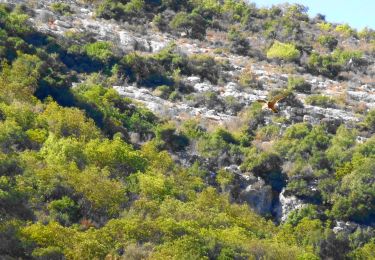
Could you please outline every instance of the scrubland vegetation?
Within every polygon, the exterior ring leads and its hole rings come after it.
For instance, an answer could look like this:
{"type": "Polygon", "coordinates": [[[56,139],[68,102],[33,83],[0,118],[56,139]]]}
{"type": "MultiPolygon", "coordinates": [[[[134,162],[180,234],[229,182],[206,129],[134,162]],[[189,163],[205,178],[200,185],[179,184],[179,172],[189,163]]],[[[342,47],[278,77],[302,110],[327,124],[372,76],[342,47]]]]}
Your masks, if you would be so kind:
{"type": "MultiPolygon", "coordinates": [[[[180,81],[180,77],[194,75],[213,83],[224,81],[225,64],[209,54],[182,55],[173,43],[156,54],[144,55],[136,51],[118,57],[112,42],[99,41],[76,44],[36,32],[26,21],[29,17],[22,6],[12,8],[0,4],[0,253],[7,259],[335,259],[373,259],[375,250],[375,111],[366,112],[362,121],[351,127],[342,125],[333,130],[322,124],[295,123],[281,131],[278,122],[265,122],[260,103],[244,108],[233,99],[221,100],[213,93],[206,93],[199,101],[208,107],[221,105],[223,110],[241,111],[241,127],[232,132],[222,128],[207,130],[197,120],[188,120],[178,125],[158,117],[142,106],[118,94],[111,86],[117,82],[126,81],[151,88],[162,98],[171,100],[186,98],[194,90],[180,81]],[[305,202],[306,206],[292,212],[285,222],[277,223],[272,216],[259,216],[247,205],[237,201],[237,194],[231,188],[236,184],[235,176],[223,167],[232,164],[238,164],[243,172],[250,172],[266,181],[274,191],[294,195],[305,202]],[[187,168],[176,163],[172,156],[191,146],[200,159],[187,168]],[[337,234],[332,229],[337,221],[350,221],[360,225],[355,232],[347,235],[337,234]],[[253,144],[257,140],[272,142],[272,147],[266,151],[253,144]],[[366,132],[370,138],[361,143],[356,140],[358,132],[366,132]],[[133,134],[138,134],[138,142],[131,142],[133,134]],[[72,82],[79,82],[73,89],[72,82]]],[[[95,2],[97,16],[131,23],[152,22],[159,30],[204,40],[208,27],[227,32],[230,52],[237,55],[252,56],[251,47],[246,33],[259,33],[273,41],[259,58],[280,63],[299,63],[307,72],[334,78],[347,69],[348,61],[361,63],[364,52],[337,48],[338,37],[354,36],[374,43],[374,31],[369,30],[358,33],[346,25],[334,26],[323,21],[311,21],[303,6],[293,5],[286,8],[257,9],[254,5],[235,0],[179,1],[105,0],[95,2]],[[320,32],[317,42],[323,47],[321,52],[310,48],[313,43],[305,38],[303,27],[308,23],[320,32]],[[302,53],[309,56],[302,61],[302,53]],[[172,10],[176,15],[167,15],[172,10]]],[[[311,85],[299,77],[290,77],[286,88],[291,92],[311,93],[311,85]]],[[[306,103],[324,107],[335,107],[335,100],[323,95],[309,95],[306,103]]],[[[239,80],[243,87],[262,88],[251,75],[245,74],[239,80]]],[[[55,3],[52,7],[56,12],[69,15],[71,11],[68,5],[55,3]]]]}

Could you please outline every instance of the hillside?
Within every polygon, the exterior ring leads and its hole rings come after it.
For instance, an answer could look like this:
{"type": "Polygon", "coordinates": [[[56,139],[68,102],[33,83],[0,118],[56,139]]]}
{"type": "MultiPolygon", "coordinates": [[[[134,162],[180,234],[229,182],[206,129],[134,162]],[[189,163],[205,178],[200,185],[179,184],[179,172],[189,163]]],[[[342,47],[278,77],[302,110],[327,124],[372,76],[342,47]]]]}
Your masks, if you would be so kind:
{"type": "Polygon", "coordinates": [[[323,15],[308,17],[307,7],[287,4],[266,9],[240,0],[161,0],[41,1],[7,0],[0,8],[0,259],[375,259],[375,30],[367,28],[358,31],[345,24],[330,24],[323,15]],[[278,95],[286,96],[278,104],[279,114],[263,108],[260,99],[269,100],[278,95]]]}

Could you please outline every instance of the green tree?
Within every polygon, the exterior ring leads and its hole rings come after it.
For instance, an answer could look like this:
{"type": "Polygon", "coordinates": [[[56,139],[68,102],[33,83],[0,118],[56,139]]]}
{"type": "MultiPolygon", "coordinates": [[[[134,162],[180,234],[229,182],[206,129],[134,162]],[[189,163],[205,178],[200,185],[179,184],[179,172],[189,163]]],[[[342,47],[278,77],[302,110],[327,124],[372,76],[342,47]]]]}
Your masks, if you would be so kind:
{"type": "Polygon", "coordinates": [[[267,52],[267,58],[270,59],[278,59],[288,61],[293,61],[297,60],[300,56],[300,51],[296,48],[294,44],[288,43],[282,43],[276,40],[267,52]]]}
{"type": "Polygon", "coordinates": [[[349,174],[345,175],[342,180],[342,183],[335,198],[332,210],[334,216],[340,219],[356,221],[362,223],[369,223],[375,214],[374,199],[375,201],[375,188],[373,172],[375,171],[375,161],[371,158],[365,158],[357,160],[353,165],[353,171],[349,174]]]}
{"type": "Polygon", "coordinates": [[[353,152],[353,147],[356,141],[356,131],[347,129],[346,125],[341,125],[337,130],[336,135],[332,138],[331,145],[326,151],[327,157],[330,161],[333,166],[336,167],[341,166],[345,162],[349,161],[353,152]]]}

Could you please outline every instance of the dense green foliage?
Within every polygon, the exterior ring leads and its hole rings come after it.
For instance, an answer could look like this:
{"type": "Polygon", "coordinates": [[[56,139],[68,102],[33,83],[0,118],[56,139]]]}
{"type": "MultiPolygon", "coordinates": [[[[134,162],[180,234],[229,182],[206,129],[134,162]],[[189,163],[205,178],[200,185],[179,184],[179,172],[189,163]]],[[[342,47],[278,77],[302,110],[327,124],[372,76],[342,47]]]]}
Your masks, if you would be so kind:
{"type": "Polygon", "coordinates": [[[295,60],[300,57],[300,52],[297,50],[293,44],[284,44],[280,42],[276,41],[267,52],[267,58],[272,59],[274,59],[273,58],[282,60],[291,61],[295,60]]]}
{"type": "MultiPolygon", "coordinates": [[[[65,41],[39,33],[27,24],[28,15],[19,7],[0,6],[0,257],[7,259],[270,259],[370,259],[374,257],[375,181],[375,111],[367,112],[363,121],[350,129],[343,125],[333,131],[323,124],[295,123],[283,130],[276,121],[266,122],[260,104],[256,103],[242,111],[240,126],[234,132],[223,128],[207,129],[196,120],[185,120],[178,125],[157,117],[141,105],[119,95],[111,86],[122,81],[150,88],[162,98],[171,100],[189,98],[192,88],[181,82],[180,77],[195,75],[214,84],[225,83],[226,64],[217,60],[210,54],[183,55],[173,43],[154,55],[131,52],[119,57],[112,42],[96,41],[79,42],[76,35],[65,41]],[[239,202],[235,188],[238,176],[223,168],[232,164],[241,165],[241,169],[263,179],[277,195],[283,190],[304,200],[306,206],[292,212],[286,222],[274,223],[271,216],[260,216],[245,204],[239,202]],[[365,225],[349,235],[336,234],[332,230],[336,221],[350,221],[365,225]],[[191,148],[197,158],[188,168],[176,163],[173,157],[191,148]],[[367,131],[371,137],[361,143],[356,141],[357,131],[367,131]],[[255,145],[260,141],[269,142],[268,150],[255,145]]],[[[349,61],[361,61],[362,52],[339,49],[333,36],[320,37],[318,42],[333,53],[310,53],[306,65],[299,59],[304,49],[299,24],[309,22],[306,7],[294,5],[284,8],[258,9],[242,1],[190,0],[182,1],[104,0],[97,4],[97,15],[106,19],[124,20],[128,22],[151,21],[159,29],[197,39],[204,39],[208,28],[228,31],[229,50],[236,55],[253,55],[246,31],[255,31],[253,20],[260,18],[259,29],[273,42],[265,53],[266,58],[299,63],[312,72],[334,77],[344,70],[349,61]],[[171,9],[177,15],[167,16],[171,9]]],[[[217,106],[238,112],[242,107],[233,96],[221,101],[214,92],[207,91],[197,101],[209,108],[217,106]]],[[[311,85],[299,77],[288,77],[288,91],[311,93],[311,85]]],[[[331,98],[321,95],[311,95],[306,100],[310,104],[326,107],[335,106],[331,98]]],[[[68,5],[52,4],[53,11],[66,15],[72,13],[68,5]]],[[[338,26],[333,30],[345,36],[356,33],[346,26],[338,26]]],[[[252,75],[241,78],[243,87],[254,86],[252,75]]],[[[320,24],[324,31],[332,31],[332,25],[320,24]]],[[[364,37],[373,37],[369,31],[364,37]]]]}

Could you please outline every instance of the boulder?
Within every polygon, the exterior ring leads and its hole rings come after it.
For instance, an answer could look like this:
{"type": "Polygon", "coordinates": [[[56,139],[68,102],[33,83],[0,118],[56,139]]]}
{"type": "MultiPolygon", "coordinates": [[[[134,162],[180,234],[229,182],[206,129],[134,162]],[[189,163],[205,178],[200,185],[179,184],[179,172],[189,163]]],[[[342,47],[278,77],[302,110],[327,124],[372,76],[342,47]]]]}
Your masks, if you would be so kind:
{"type": "Polygon", "coordinates": [[[57,26],[62,27],[67,29],[72,28],[72,25],[69,23],[65,21],[57,20],[53,23],[57,26]]]}
{"type": "Polygon", "coordinates": [[[279,205],[275,210],[277,219],[282,222],[286,221],[290,212],[291,212],[297,209],[303,208],[305,205],[301,200],[294,196],[289,196],[285,195],[285,188],[284,188],[279,195],[279,205]]]}
{"type": "Polygon", "coordinates": [[[271,186],[266,184],[264,180],[259,177],[255,177],[252,173],[247,173],[243,174],[239,173],[239,169],[234,169],[233,165],[226,168],[232,170],[236,173],[233,188],[232,186],[231,193],[233,199],[239,203],[245,203],[249,205],[253,210],[259,214],[264,215],[268,215],[272,213],[273,192],[271,186]]]}
{"type": "Polygon", "coordinates": [[[333,227],[333,232],[337,234],[338,233],[343,233],[350,234],[354,232],[357,228],[359,225],[353,222],[336,221],[336,224],[334,228],[333,227]]]}

